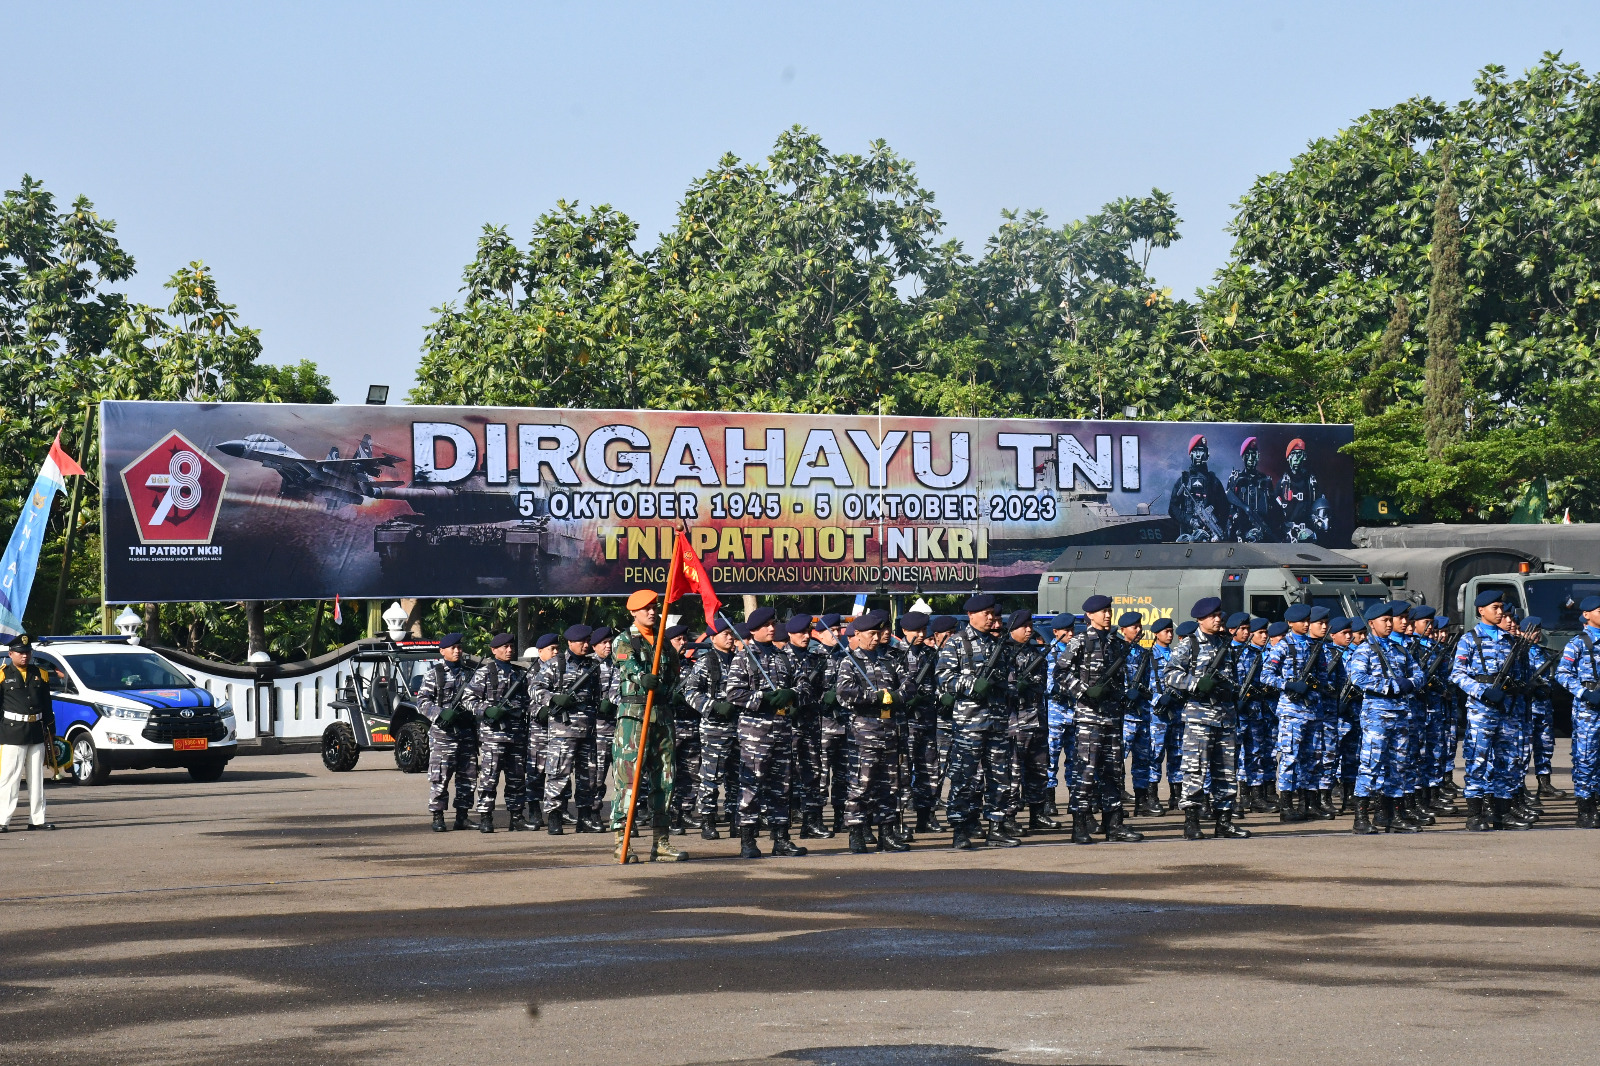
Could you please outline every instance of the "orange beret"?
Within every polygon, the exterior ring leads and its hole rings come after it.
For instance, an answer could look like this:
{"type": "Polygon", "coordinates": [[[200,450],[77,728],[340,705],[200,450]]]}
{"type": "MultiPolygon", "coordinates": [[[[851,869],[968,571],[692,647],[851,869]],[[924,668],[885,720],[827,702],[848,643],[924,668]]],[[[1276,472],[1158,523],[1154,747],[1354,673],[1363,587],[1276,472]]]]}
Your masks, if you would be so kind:
{"type": "Polygon", "coordinates": [[[628,610],[634,611],[643,609],[656,603],[659,597],[657,592],[652,589],[641,589],[634,592],[628,599],[626,605],[628,610]]]}

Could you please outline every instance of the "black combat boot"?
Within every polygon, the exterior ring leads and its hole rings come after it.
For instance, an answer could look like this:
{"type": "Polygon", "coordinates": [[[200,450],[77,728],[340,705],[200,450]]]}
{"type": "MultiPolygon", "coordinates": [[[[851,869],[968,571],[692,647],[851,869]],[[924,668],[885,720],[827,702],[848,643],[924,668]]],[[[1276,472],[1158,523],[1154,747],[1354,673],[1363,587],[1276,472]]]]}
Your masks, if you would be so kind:
{"type": "Polygon", "coordinates": [[[443,811],[437,811],[432,813],[432,831],[437,832],[446,832],[447,828],[443,811]]]}
{"type": "Polygon", "coordinates": [[[1355,783],[1354,779],[1340,779],[1340,789],[1339,814],[1347,813],[1355,809],[1357,798],[1354,793],[1355,783]]]}
{"type": "Polygon", "coordinates": [[[1494,802],[1495,819],[1494,824],[1496,829],[1507,830],[1526,830],[1532,827],[1533,821],[1519,814],[1515,809],[1512,799],[1495,797],[1494,802]]]}
{"type": "Polygon", "coordinates": [[[814,810],[807,813],[803,821],[800,834],[803,839],[831,839],[835,834],[824,825],[820,810],[814,810]]]}
{"type": "Polygon", "coordinates": [[[1218,838],[1243,839],[1248,838],[1252,835],[1249,830],[1235,824],[1233,818],[1233,811],[1229,809],[1219,809],[1215,816],[1213,837],[1218,838]]]}
{"type": "Polygon", "coordinates": [[[1181,797],[1179,784],[1169,781],[1167,808],[1168,812],[1175,812],[1181,809],[1181,797]]]}
{"type": "Polygon", "coordinates": [[[1092,813],[1085,811],[1071,811],[1073,821],[1072,832],[1072,843],[1077,844],[1092,844],[1096,842],[1092,828],[1092,813]]]}
{"type": "Polygon", "coordinates": [[[973,830],[971,826],[966,824],[952,824],[952,849],[957,850],[975,850],[978,846],[973,840],[973,830]]]}
{"type": "Polygon", "coordinates": [[[832,827],[836,834],[846,828],[845,821],[844,807],[841,805],[832,805],[832,811],[833,819],[832,827]]]}
{"type": "Polygon", "coordinates": [[[668,813],[668,832],[672,835],[686,835],[687,830],[680,810],[673,808],[668,813]]]}
{"type": "Polygon", "coordinates": [[[1454,782],[1453,774],[1448,776],[1442,781],[1440,786],[1451,799],[1460,798],[1461,794],[1461,788],[1454,782]]]}
{"type": "Polygon", "coordinates": [[[520,807],[510,811],[508,815],[508,831],[515,832],[526,831],[528,828],[525,818],[523,809],[520,807]]]}
{"type": "Polygon", "coordinates": [[[931,811],[925,809],[917,810],[917,819],[915,825],[916,832],[938,832],[933,827],[933,816],[931,811]]]}
{"type": "Polygon", "coordinates": [[[1165,810],[1159,799],[1158,786],[1150,786],[1145,789],[1145,801],[1143,809],[1134,813],[1152,817],[1159,817],[1165,814],[1165,810]]]}
{"type": "Polygon", "coordinates": [[[1053,818],[1059,817],[1060,813],[1053,792],[1047,799],[1045,805],[1045,810],[1048,815],[1053,818]]]}
{"type": "Polygon", "coordinates": [[[1320,817],[1326,820],[1331,820],[1338,817],[1331,789],[1323,789],[1318,792],[1320,808],[1322,812],[1320,817]]]}
{"type": "Polygon", "coordinates": [[[1551,774],[1545,774],[1537,775],[1537,795],[1546,798],[1564,798],[1570,794],[1566,791],[1555,788],[1551,782],[1551,774]]]}
{"type": "Polygon", "coordinates": [[[1050,817],[1044,804],[1035,804],[1030,807],[1030,814],[1028,826],[1028,832],[1052,831],[1062,828],[1061,824],[1050,817]]]}
{"type": "Polygon", "coordinates": [[[1008,813],[1002,823],[1008,835],[1015,837],[1019,839],[1027,835],[1027,831],[1016,821],[1015,813],[1008,813]]]}
{"type": "Polygon", "coordinates": [[[1207,821],[1211,820],[1214,815],[1214,803],[1212,795],[1209,791],[1201,792],[1200,803],[1200,808],[1202,820],[1207,821]]]}
{"type": "Polygon", "coordinates": [[[454,830],[467,830],[470,826],[468,810],[458,808],[455,812],[454,825],[454,830]]]}
{"type": "Polygon", "coordinates": [[[1474,798],[1470,797],[1465,800],[1466,808],[1466,821],[1465,828],[1469,831],[1487,831],[1493,828],[1490,819],[1487,815],[1483,798],[1474,798]]]}
{"type": "Polygon", "coordinates": [[[1143,816],[1148,796],[1148,789],[1144,787],[1136,787],[1134,790],[1134,798],[1131,809],[1131,813],[1135,817],[1143,816]]]}
{"type": "Polygon", "coordinates": [[[808,853],[808,849],[793,843],[790,838],[789,830],[786,826],[775,828],[771,831],[772,846],[769,853],[775,857],[803,857],[808,853]]]}
{"type": "Polygon", "coordinates": [[[1369,797],[1369,809],[1371,811],[1374,830],[1387,833],[1393,821],[1394,813],[1392,798],[1379,794],[1369,797]]]}
{"type": "Polygon", "coordinates": [[[480,833],[489,834],[494,832],[494,816],[491,810],[480,815],[477,827],[480,833]]]}
{"type": "Polygon", "coordinates": [[[762,857],[757,842],[758,827],[754,825],[740,826],[741,845],[740,858],[752,859],[762,857]]]}
{"type": "Polygon", "coordinates": [[[1582,829],[1591,829],[1600,828],[1600,819],[1597,819],[1597,802],[1595,797],[1578,797],[1577,802],[1578,807],[1576,827],[1582,829]]]}
{"type": "Polygon", "coordinates": [[[1205,839],[1201,824],[1201,812],[1198,806],[1185,808],[1184,834],[1185,840],[1201,840],[1205,839]]]}
{"type": "Polygon", "coordinates": [[[546,831],[549,836],[565,835],[564,820],[559,811],[551,813],[546,820],[546,831]]]}
{"type": "Polygon", "coordinates": [[[1436,815],[1445,816],[1452,816],[1460,813],[1460,809],[1454,804],[1442,788],[1437,786],[1426,789],[1427,803],[1427,808],[1436,815]]]}
{"type": "Polygon", "coordinates": [[[849,849],[852,854],[863,854],[868,853],[867,834],[864,826],[859,825],[848,827],[848,835],[849,849]]]}
{"type": "Polygon", "coordinates": [[[527,812],[527,820],[530,830],[541,830],[546,828],[546,820],[543,814],[542,803],[535,802],[528,805],[527,812]]]}
{"type": "Polygon", "coordinates": [[[681,814],[685,827],[689,830],[701,830],[703,823],[702,819],[696,810],[692,807],[688,807],[683,810],[681,814]]]}
{"type": "Polygon", "coordinates": [[[1008,830],[1004,820],[989,819],[988,823],[987,846],[991,848],[1007,848],[1020,846],[1022,842],[1021,838],[1008,830]]]}
{"type": "Polygon", "coordinates": [[[877,846],[879,851],[903,852],[909,850],[909,842],[903,834],[902,827],[895,821],[884,826],[880,832],[877,846]]]}
{"type": "Polygon", "coordinates": [[[1354,797],[1355,817],[1351,832],[1357,835],[1372,835],[1379,832],[1370,819],[1371,809],[1371,797],[1354,797]]]}
{"type": "Polygon", "coordinates": [[[1518,818],[1531,824],[1536,823],[1539,819],[1539,813],[1528,805],[1525,790],[1518,790],[1516,794],[1508,800],[1510,811],[1518,818]]]}
{"type": "Polygon", "coordinates": [[[1307,820],[1307,816],[1301,804],[1301,799],[1304,794],[1293,789],[1280,794],[1280,823],[1299,823],[1307,820]]]}
{"type": "Polygon", "coordinates": [[[1407,810],[1412,820],[1423,826],[1437,824],[1437,819],[1427,808],[1417,791],[1406,795],[1407,810]]]}
{"type": "Polygon", "coordinates": [[[721,834],[717,828],[717,819],[714,812],[702,816],[700,828],[702,840],[718,840],[721,834]]]}
{"type": "Polygon", "coordinates": [[[1125,826],[1124,821],[1124,811],[1106,811],[1103,828],[1105,839],[1109,842],[1139,842],[1144,839],[1144,835],[1125,826]]]}
{"type": "Polygon", "coordinates": [[[1408,816],[1403,797],[1385,797],[1386,813],[1388,820],[1384,831],[1391,833],[1410,833],[1421,832],[1423,828],[1421,824],[1408,816]]]}

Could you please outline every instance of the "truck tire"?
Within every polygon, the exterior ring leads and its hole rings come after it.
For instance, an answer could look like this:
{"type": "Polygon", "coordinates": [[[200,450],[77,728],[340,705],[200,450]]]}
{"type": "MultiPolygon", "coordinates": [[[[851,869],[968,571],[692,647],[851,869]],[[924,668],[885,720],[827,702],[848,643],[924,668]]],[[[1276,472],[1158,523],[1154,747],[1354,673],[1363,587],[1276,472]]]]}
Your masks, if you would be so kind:
{"type": "Polygon", "coordinates": [[[187,767],[190,778],[197,782],[207,783],[219,780],[223,774],[226,764],[226,760],[216,760],[208,762],[194,764],[187,767]]]}
{"type": "Polygon", "coordinates": [[[429,740],[426,726],[422,722],[412,721],[402,726],[395,737],[394,757],[398,769],[404,773],[421,773],[427,771],[429,762],[429,740]]]}
{"type": "Polygon", "coordinates": [[[98,751],[92,735],[87,731],[81,731],[71,739],[73,758],[72,774],[77,784],[95,786],[105,784],[110,774],[110,770],[102,754],[98,751]]]}
{"type": "Polygon", "coordinates": [[[326,768],[333,772],[345,772],[353,769],[357,764],[360,753],[353,730],[347,723],[335,722],[327,727],[322,738],[322,759],[326,768]]]}

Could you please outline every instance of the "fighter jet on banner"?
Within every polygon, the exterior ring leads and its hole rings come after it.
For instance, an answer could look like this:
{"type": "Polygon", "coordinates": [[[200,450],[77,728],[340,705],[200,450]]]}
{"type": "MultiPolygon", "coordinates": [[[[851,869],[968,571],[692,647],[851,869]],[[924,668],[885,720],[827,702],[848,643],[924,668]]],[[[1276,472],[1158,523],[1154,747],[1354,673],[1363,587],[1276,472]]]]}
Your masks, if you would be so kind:
{"type": "Polygon", "coordinates": [[[280,498],[299,500],[320,499],[330,512],[344,505],[360,505],[375,497],[375,489],[404,483],[377,480],[385,469],[398,465],[403,460],[387,453],[374,455],[371,434],[364,434],[353,458],[342,458],[337,446],[331,447],[326,459],[314,460],[303,456],[281,441],[267,434],[251,434],[242,439],[221,442],[216,445],[217,450],[234,457],[255,461],[276,471],[281,477],[280,498]]]}

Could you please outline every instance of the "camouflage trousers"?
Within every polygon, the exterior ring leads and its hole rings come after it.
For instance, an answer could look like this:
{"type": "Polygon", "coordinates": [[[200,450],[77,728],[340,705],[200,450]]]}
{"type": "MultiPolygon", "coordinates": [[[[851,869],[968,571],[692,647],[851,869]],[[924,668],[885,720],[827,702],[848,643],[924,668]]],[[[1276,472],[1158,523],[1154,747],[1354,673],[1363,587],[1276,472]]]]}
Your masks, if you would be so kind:
{"type": "Polygon", "coordinates": [[[525,806],[527,736],[521,729],[497,731],[482,725],[479,732],[478,774],[474,808],[480,815],[491,814],[495,808],[497,788],[502,774],[504,778],[504,799],[507,810],[519,813],[525,806]]]}
{"type": "Polygon", "coordinates": [[[1171,785],[1181,785],[1183,780],[1182,769],[1182,747],[1183,725],[1181,715],[1172,711],[1168,719],[1152,711],[1151,728],[1152,759],[1145,787],[1159,787],[1164,763],[1167,779],[1171,785]]]}
{"type": "Polygon", "coordinates": [[[1049,739],[1047,729],[1022,729],[1007,733],[1011,746],[1010,769],[1009,807],[1014,812],[1044,803],[1048,795],[1049,767],[1049,739]]]}
{"type": "Polygon", "coordinates": [[[739,754],[737,730],[733,725],[713,724],[707,719],[702,719],[700,729],[701,746],[698,773],[697,800],[701,817],[715,817],[719,790],[721,790],[723,806],[731,818],[736,810],[739,768],[739,754]]]}
{"type": "Polygon", "coordinates": [[[1363,709],[1362,715],[1359,768],[1356,779],[1356,795],[1361,796],[1379,795],[1397,797],[1409,792],[1404,778],[1403,767],[1409,755],[1408,747],[1411,737],[1404,715],[1363,709]]]}
{"type": "Polygon", "coordinates": [[[1404,793],[1417,791],[1426,781],[1427,774],[1424,764],[1426,753],[1426,710],[1417,700],[1413,699],[1411,709],[1403,719],[1406,736],[1406,750],[1402,765],[1404,793]]]}
{"type": "Polygon", "coordinates": [[[546,816],[565,810],[569,799],[574,801],[574,814],[580,817],[589,815],[594,805],[593,788],[588,772],[594,761],[594,740],[587,734],[579,736],[550,735],[546,740],[542,800],[546,816]]]}
{"type": "Polygon", "coordinates": [[[610,759],[613,799],[610,823],[613,831],[624,827],[632,798],[633,780],[636,764],[642,767],[640,773],[641,803],[646,801],[642,791],[647,788],[651,827],[663,829],[668,826],[667,811],[674,785],[675,740],[672,721],[652,718],[648,733],[641,744],[641,719],[620,716],[616,719],[610,759]]]}
{"type": "Polygon", "coordinates": [[[1007,813],[1004,807],[1009,773],[1009,743],[1003,731],[956,727],[951,735],[948,773],[950,788],[947,810],[949,821],[956,826],[975,825],[982,816],[994,821],[1002,820],[1007,813]]]}
{"type": "Polygon", "coordinates": [[[793,751],[792,774],[794,805],[806,813],[820,813],[824,807],[823,799],[822,728],[820,716],[812,709],[808,708],[796,720],[793,726],[793,751]]]}
{"type": "Polygon", "coordinates": [[[591,798],[590,814],[596,822],[600,820],[610,766],[613,758],[614,738],[617,727],[617,720],[596,718],[592,746],[592,754],[588,761],[589,794],[591,798]]]}
{"type": "Polygon", "coordinates": [[[1069,806],[1072,811],[1122,811],[1122,785],[1124,777],[1124,760],[1122,742],[1122,715],[1103,716],[1088,705],[1078,705],[1076,712],[1076,747],[1069,806]]]}
{"type": "Polygon", "coordinates": [[[908,736],[911,777],[910,793],[913,808],[920,812],[931,811],[936,807],[939,798],[937,792],[940,780],[941,752],[938,725],[934,723],[913,722],[909,727],[908,736]]]}
{"type": "Polygon", "coordinates": [[[1517,714],[1483,710],[1469,703],[1466,778],[1463,794],[1469,799],[1490,796],[1509,799],[1524,786],[1525,780],[1523,753],[1523,725],[1517,714]]]}
{"type": "Polygon", "coordinates": [[[545,769],[548,734],[547,726],[542,726],[536,722],[531,722],[527,747],[525,792],[530,809],[535,805],[542,806],[545,789],[545,769]]]}
{"type": "Polygon", "coordinates": [[[1272,742],[1268,729],[1269,723],[1266,713],[1258,706],[1252,705],[1239,715],[1239,735],[1240,745],[1239,768],[1242,783],[1253,787],[1264,785],[1267,780],[1272,742]]]}
{"type": "Polygon", "coordinates": [[[1154,757],[1151,711],[1148,704],[1144,704],[1137,711],[1125,712],[1122,719],[1123,745],[1134,788],[1144,787],[1149,775],[1154,757]]]}
{"type": "Polygon", "coordinates": [[[1239,745],[1236,726],[1220,725],[1191,720],[1184,723],[1183,756],[1183,785],[1181,805],[1185,810],[1200,806],[1203,792],[1209,790],[1215,810],[1229,810],[1233,808],[1238,792],[1237,755],[1239,745]]]}
{"type": "Polygon", "coordinates": [[[1580,699],[1574,701],[1571,751],[1572,773],[1575,796],[1590,798],[1600,792],[1600,711],[1589,707],[1580,699]]]}
{"type": "Polygon", "coordinates": [[[848,746],[848,730],[846,722],[838,718],[824,715],[822,722],[822,754],[823,772],[826,779],[826,799],[832,806],[842,809],[846,801],[850,776],[848,746]]]}
{"type": "Polygon", "coordinates": [[[1328,714],[1318,718],[1315,749],[1317,754],[1317,789],[1331,789],[1339,777],[1340,761],[1339,754],[1340,724],[1335,716],[1328,714]]]}
{"type": "Polygon", "coordinates": [[[1277,788],[1281,792],[1315,789],[1319,787],[1318,748],[1320,733],[1320,719],[1312,716],[1280,714],[1279,718],[1276,749],[1277,763],[1277,788]]]}
{"type": "Polygon", "coordinates": [[[1430,704],[1425,725],[1423,742],[1426,748],[1424,763],[1427,773],[1426,785],[1439,786],[1450,773],[1454,758],[1455,736],[1455,706],[1448,701],[1438,700],[1430,704]]]}
{"type": "Polygon", "coordinates": [[[899,773],[899,727],[896,722],[866,715],[852,715],[849,725],[848,755],[850,771],[845,808],[845,825],[851,827],[875,824],[890,824],[899,812],[897,789],[899,773]]]}
{"type": "Polygon", "coordinates": [[[1356,709],[1357,721],[1347,717],[1339,719],[1338,725],[1339,731],[1339,775],[1341,780],[1352,781],[1356,779],[1359,773],[1362,730],[1359,722],[1360,704],[1356,709]]]}
{"type": "Polygon", "coordinates": [[[674,774],[675,785],[671,801],[671,808],[676,811],[685,812],[695,810],[696,788],[701,751],[701,741],[698,719],[677,719],[674,724],[675,743],[674,774]]]}
{"type": "Polygon", "coordinates": [[[454,779],[454,808],[459,811],[470,810],[473,804],[478,767],[477,736],[442,730],[435,725],[429,729],[429,764],[428,773],[430,788],[429,811],[441,812],[446,809],[451,779],[454,779]]]}
{"type": "Polygon", "coordinates": [[[746,826],[787,827],[789,818],[789,796],[793,741],[793,727],[787,715],[770,718],[741,714],[738,725],[739,781],[739,825],[746,826]]]}
{"type": "Polygon", "coordinates": [[[1531,766],[1531,772],[1536,775],[1547,775],[1551,773],[1555,742],[1553,727],[1553,708],[1548,704],[1534,707],[1530,721],[1527,744],[1527,761],[1531,766]]]}

